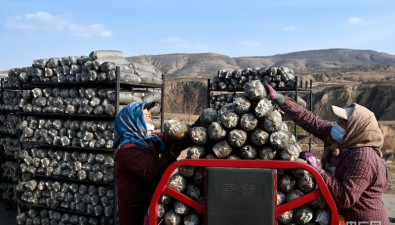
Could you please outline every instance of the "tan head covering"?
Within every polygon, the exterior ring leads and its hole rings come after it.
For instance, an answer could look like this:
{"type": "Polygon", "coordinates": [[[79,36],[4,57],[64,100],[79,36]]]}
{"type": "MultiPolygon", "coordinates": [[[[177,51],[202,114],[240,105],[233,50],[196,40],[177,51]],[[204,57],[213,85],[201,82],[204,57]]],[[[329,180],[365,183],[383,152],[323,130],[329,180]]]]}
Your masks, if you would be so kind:
{"type": "Polygon", "coordinates": [[[329,140],[330,145],[326,148],[325,148],[322,161],[325,163],[330,155],[335,155],[340,153],[338,149],[345,150],[363,147],[372,147],[381,158],[382,154],[380,150],[384,142],[384,138],[375,116],[373,112],[362,106],[354,103],[352,105],[346,108],[353,108],[352,112],[348,116],[346,132],[342,143],[339,144],[331,140],[329,140]]]}
{"type": "Polygon", "coordinates": [[[384,142],[384,138],[375,116],[373,112],[362,106],[354,103],[354,110],[348,119],[346,133],[343,143],[338,147],[346,149],[364,147],[372,147],[376,151],[378,155],[382,155],[380,150],[382,147],[384,142]]]}

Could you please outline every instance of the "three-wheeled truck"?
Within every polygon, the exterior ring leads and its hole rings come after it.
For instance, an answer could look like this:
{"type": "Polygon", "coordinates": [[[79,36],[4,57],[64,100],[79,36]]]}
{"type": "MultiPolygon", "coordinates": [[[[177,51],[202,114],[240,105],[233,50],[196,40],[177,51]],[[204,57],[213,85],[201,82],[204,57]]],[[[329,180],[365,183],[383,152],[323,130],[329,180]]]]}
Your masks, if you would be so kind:
{"type": "Polygon", "coordinates": [[[158,202],[162,194],[166,194],[171,197],[187,205],[195,210],[203,216],[203,220],[200,224],[211,225],[223,225],[280,224],[277,220],[278,216],[290,210],[295,209],[315,200],[322,197],[325,201],[330,211],[330,217],[326,224],[334,225],[345,224],[344,219],[339,215],[333,199],[323,180],[317,171],[311,166],[305,163],[292,161],[262,160],[234,160],[212,159],[185,159],[176,162],[169,166],[162,177],[155,191],[150,204],[149,213],[149,219],[146,224],[153,225],[157,225],[159,221],[157,216],[158,202]],[[303,169],[311,173],[315,180],[316,184],[315,190],[289,202],[277,206],[277,189],[278,171],[288,169],[303,169]],[[204,203],[195,200],[180,192],[168,187],[169,180],[176,170],[183,166],[204,168],[204,203]]]}

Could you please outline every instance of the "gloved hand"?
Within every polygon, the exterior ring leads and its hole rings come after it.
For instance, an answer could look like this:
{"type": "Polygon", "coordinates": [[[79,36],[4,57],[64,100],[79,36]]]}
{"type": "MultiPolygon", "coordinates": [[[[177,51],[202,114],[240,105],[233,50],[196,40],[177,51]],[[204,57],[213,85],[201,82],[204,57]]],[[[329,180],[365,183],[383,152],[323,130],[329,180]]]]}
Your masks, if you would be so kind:
{"type": "Polygon", "coordinates": [[[300,153],[299,158],[306,160],[308,164],[314,167],[319,173],[323,172],[321,165],[317,159],[314,155],[314,154],[308,151],[304,151],[300,153]]]}
{"type": "Polygon", "coordinates": [[[272,86],[267,83],[265,83],[264,86],[268,94],[268,99],[272,101],[278,105],[282,105],[284,103],[285,99],[284,95],[281,94],[276,91],[272,86]]]}

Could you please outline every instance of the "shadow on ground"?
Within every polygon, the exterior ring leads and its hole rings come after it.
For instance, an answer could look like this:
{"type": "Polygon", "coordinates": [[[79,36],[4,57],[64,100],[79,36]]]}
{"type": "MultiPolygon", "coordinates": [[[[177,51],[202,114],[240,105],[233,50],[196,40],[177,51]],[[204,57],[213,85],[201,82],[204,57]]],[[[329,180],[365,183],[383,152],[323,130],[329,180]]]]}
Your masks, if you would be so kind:
{"type": "MultiPolygon", "coordinates": [[[[14,207],[10,210],[6,210],[5,208],[5,204],[4,202],[0,202],[0,218],[1,224],[10,225],[17,225],[15,218],[17,213],[17,211],[15,207],[14,207]]],[[[395,194],[386,194],[384,195],[383,196],[383,201],[386,207],[388,214],[390,218],[391,224],[395,224],[395,194]]]]}

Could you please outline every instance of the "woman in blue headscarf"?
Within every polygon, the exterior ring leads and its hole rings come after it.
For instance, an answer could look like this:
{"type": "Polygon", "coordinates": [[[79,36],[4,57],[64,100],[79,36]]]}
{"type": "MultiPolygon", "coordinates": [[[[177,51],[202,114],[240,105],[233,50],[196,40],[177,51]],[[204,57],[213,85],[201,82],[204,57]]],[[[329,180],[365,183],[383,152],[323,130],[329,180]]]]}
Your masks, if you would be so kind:
{"type": "Polygon", "coordinates": [[[187,147],[178,145],[171,146],[171,140],[163,133],[152,134],[153,129],[154,130],[149,110],[153,107],[154,103],[136,102],[126,105],[119,113],[114,123],[115,133],[114,145],[117,146],[116,161],[116,177],[118,197],[118,208],[120,225],[142,225],[153,193],[163,173],[168,166],[176,160],[181,150],[187,147]]]}

